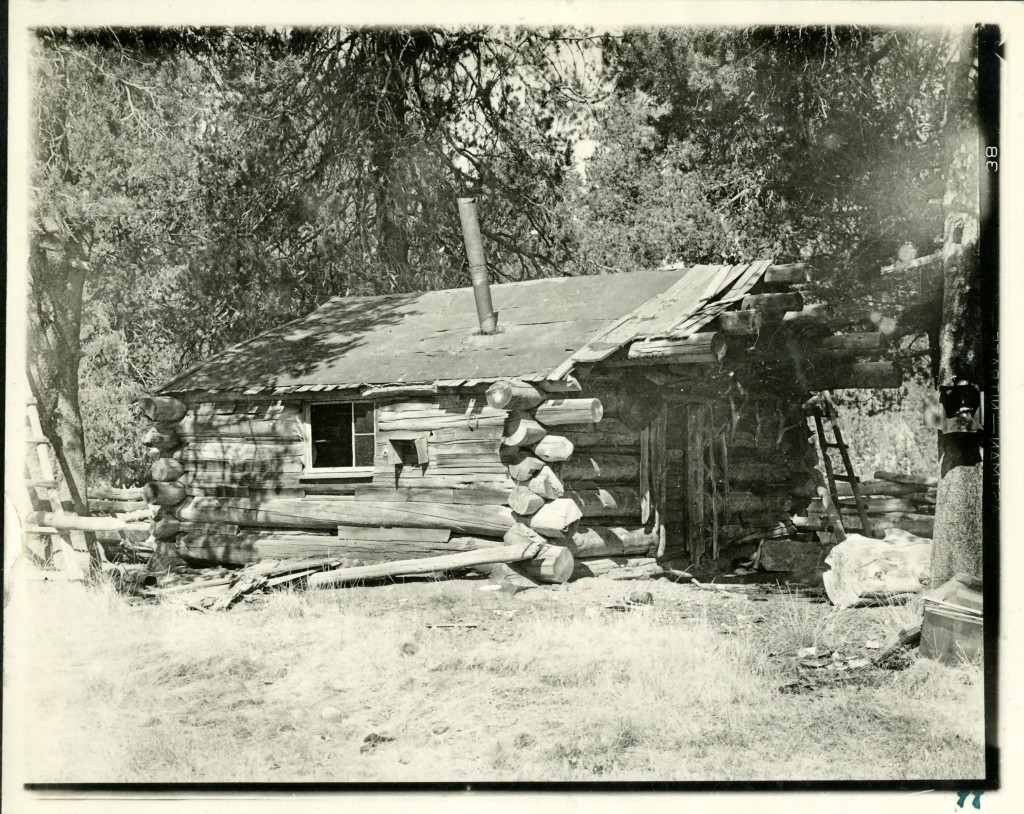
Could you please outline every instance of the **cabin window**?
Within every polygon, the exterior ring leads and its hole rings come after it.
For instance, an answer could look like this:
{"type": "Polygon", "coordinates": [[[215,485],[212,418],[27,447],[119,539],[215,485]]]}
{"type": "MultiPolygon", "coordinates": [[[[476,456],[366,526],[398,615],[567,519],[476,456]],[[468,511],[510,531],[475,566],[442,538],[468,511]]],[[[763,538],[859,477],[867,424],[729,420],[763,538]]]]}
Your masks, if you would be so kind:
{"type": "Polygon", "coordinates": [[[375,414],[373,402],[334,402],[308,405],[306,417],[308,469],[308,474],[372,474],[375,454],[375,414]]]}

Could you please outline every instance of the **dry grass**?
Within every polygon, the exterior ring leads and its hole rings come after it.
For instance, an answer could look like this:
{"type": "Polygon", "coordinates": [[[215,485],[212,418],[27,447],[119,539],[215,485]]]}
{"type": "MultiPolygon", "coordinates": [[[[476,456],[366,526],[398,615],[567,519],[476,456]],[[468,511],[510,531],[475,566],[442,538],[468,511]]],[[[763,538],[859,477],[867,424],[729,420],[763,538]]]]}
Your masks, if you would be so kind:
{"type": "Polygon", "coordinates": [[[29,641],[10,673],[11,689],[30,723],[21,733],[26,779],[33,781],[280,781],[825,779],[979,777],[983,774],[981,672],[976,666],[952,668],[920,660],[900,674],[871,669],[864,679],[800,695],[781,694],[776,687],[795,675],[794,648],[825,640],[850,650],[893,629],[892,611],[883,608],[841,612],[794,597],[754,603],[660,582],[643,585],[655,595],[654,607],[622,614],[597,608],[637,587],[592,579],[562,591],[531,591],[515,597],[479,589],[487,583],[463,580],[271,596],[222,614],[199,614],[172,606],[128,607],[115,593],[36,584],[20,586],[12,606],[29,641]],[[363,751],[365,737],[373,732],[393,739],[363,751]],[[476,622],[477,628],[429,628],[443,622],[476,622]]]}

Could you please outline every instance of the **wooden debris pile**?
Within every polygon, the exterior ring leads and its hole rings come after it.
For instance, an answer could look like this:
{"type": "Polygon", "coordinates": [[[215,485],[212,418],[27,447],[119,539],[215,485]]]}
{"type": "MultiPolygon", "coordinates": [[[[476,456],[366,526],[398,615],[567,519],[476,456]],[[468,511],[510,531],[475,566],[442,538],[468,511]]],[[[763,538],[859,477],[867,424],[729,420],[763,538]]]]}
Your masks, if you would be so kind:
{"type": "MultiPolygon", "coordinates": [[[[859,518],[850,483],[836,482],[840,502],[838,509],[845,531],[869,535],[892,528],[898,528],[918,536],[929,538],[933,536],[937,478],[877,470],[873,480],[859,482],[861,493],[866,499],[866,509],[872,528],[865,531],[859,518]]],[[[809,507],[805,528],[826,528],[827,511],[820,498],[812,501],[809,507]]]]}
{"type": "Polygon", "coordinates": [[[97,530],[95,534],[109,562],[135,562],[147,560],[153,552],[151,531],[154,509],[144,498],[143,490],[139,488],[118,488],[102,486],[87,489],[90,512],[107,514],[117,521],[121,526],[97,530]]]}

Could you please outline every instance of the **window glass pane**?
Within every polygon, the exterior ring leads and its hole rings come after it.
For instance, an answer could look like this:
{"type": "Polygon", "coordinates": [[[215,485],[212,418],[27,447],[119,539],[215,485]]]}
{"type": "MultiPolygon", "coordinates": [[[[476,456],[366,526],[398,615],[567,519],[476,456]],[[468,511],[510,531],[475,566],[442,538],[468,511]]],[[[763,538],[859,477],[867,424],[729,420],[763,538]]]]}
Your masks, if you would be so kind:
{"type": "Polygon", "coordinates": [[[312,440],[312,464],[313,468],[346,467],[353,467],[352,430],[352,405],[347,403],[337,404],[311,405],[310,410],[310,428],[312,440]]]}
{"type": "Polygon", "coordinates": [[[374,407],[373,403],[367,403],[356,403],[352,405],[354,417],[354,432],[358,434],[374,432],[374,407]]]}
{"type": "Polygon", "coordinates": [[[375,439],[373,435],[357,435],[354,440],[355,456],[354,454],[355,466],[373,466],[374,461],[375,443],[375,439]]]}

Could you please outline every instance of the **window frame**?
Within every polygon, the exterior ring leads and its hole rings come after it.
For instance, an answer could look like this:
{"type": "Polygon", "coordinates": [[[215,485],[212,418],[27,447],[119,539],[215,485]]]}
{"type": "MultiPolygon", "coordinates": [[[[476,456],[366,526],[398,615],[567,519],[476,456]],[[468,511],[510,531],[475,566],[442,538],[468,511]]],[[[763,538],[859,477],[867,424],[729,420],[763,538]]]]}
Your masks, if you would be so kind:
{"type": "MultiPolygon", "coordinates": [[[[368,466],[336,467],[313,467],[313,447],[311,417],[311,407],[325,405],[331,406],[365,404],[370,404],[373,418],[374,460],[376,460],[378,431],[377,420],[377,406],[375,401],[368,399],[340,399],[338,400],[328,400],[310,401],[303,404],[302,418],[304,447],[303,454],[303,470],[299,480],[305,480],[326,478],[341,479],[347,478],[358,479],[372,478],[375,468],[373,463],[368,466]]],[[[365,437],[368,433],[355,433],[355,424],[353,420],[351,430],[353,441],[352,447],[354,456],[356,434],[365,437]]]]}

